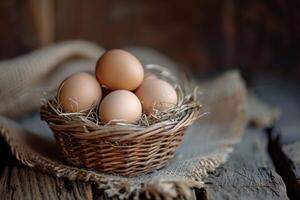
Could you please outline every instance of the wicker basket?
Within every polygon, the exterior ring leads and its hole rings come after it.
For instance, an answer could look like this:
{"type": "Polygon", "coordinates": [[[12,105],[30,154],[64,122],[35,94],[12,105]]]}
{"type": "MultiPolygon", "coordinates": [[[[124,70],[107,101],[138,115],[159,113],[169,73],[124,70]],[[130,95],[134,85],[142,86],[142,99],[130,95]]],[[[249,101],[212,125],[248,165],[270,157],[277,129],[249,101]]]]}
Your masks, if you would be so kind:
{"type": "Polygon", "coordinates": [[[60,146],[64,157],[68,163],[75,166],[95,170],[112,174],[116,174],[126,176],[135,176],[147,173],[165,166],[174,155],[176,148],[182,140],[185,131],[199,116],[200,106],[196,106],[186,111],[179,121],[166,120],[146,127],[145,126],[129,125],[127,126],[115,124],[111,125],[101,125],[93,123],[86,119],[84,115],[76,117],[72,117],[64,115],[60,115],[49,103],[41,107],[41,119],[47,122],[60,146]]]}

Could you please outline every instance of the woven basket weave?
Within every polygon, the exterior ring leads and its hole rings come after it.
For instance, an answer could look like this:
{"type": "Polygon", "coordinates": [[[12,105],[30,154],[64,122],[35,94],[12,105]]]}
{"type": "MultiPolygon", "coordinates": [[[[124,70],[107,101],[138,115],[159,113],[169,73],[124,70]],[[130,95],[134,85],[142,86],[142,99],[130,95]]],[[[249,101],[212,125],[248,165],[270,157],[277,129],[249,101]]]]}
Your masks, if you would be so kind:
{"type": "Polygon", "coordinates": [[[179,145],[183,137],[185,130],[199,117],[200,109],[200,105],[186,111],[184,116],[178,121],[173,121],[169,120],[153,124],[147,127],[136,126],[112,125],[97,125],[86,120],[84,120],[84,116],[79,117],[74,120],[74,116],[71,120],[68,116],[60,115],[50,105],[45,105],[41,107],[41,116],[42,120],[46,121],[54,133],[55,137],[61,148],[63,155],[67,162],[74,166],[86,168],[108,173],[126,176],[135,176],[147,173],[154,170],[164,167],[173,156],[177,146],[179,145]]]}

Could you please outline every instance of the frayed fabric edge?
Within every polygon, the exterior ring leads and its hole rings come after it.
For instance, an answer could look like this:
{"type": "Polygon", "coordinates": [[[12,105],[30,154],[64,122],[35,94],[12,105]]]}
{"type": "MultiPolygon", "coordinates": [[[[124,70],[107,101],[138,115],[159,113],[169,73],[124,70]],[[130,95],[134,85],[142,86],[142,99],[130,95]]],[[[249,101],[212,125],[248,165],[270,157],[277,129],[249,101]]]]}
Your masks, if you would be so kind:
{"type": "MultiPolygon", "coordinates": [[[[25,165],[32,168],[37,169],[55,176],[59,178],[66,178],[70,180],[76,180],[90,182],[94,184],[110,197],[116,196],[120,199],[126,199],[130,197],[134,199],[139,199],[140,195],[143,195],[147,198],[152,197],[156,199],[170,199],[179,198],[188,199],[191,197],[193,188],[202,188],[204,184],[201,179],[206,176],[209,171],[215,170],[218,166],[226,161],[228,157],[226,154],[217,156],[216,159],[205,158],[199,159],[199,166],[192,170],[188,178],[189,180],[167,181],[162,180],[160,181],[155,181],[147,183],[143,183],[132,185],[128,181],[123,178],[118,179],[105,177],[98,173],[92,171],[82,170],[55,162],[36,153],[27,148],[20,145],[15,145],[17,143],[11,135],[9,131],[3,127],[0,126],[0,134],[8,144],[12,153],[16,158],[18,160],[25,165]]],[[[227,154],[231,152],[233,148],[228,148],[227,154]]]]}

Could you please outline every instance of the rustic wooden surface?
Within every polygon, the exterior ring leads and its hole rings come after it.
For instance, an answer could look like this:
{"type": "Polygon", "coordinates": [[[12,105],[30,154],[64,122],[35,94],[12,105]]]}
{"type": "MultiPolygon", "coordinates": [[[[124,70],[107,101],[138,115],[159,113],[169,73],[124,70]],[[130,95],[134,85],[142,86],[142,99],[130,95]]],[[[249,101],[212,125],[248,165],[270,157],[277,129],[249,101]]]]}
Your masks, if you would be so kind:
{"type": "Polygon", "coordinates": [[[281,164],[279,165],[284,166],[282,171],[280,171],[282,175],[287,183],[287,185],[290,189],[290,194],[293,198],[298,199],[300,198],[300,143],[299,141],[292,144],[286,145],[280,145],[280,143],[278,143],[278,147],[281,151],[282,152],[278,155],[280,156],[278,160],[281,164]]]}
{"type": "MultiPolygon", "coordinates": [[[[275,171],[268,156],[267,149],[267,140],[263,132],[255,130],[248,129],[245,136],[232,155],[226,164],[217,169],[217,171],[211,173],[204,181],[206,186],[201,190],[197,189],[196,194],[197,199],[287,199],[286,188],[280,176],[275,171]]],[[[109,199],[96,186],[87,183],[73,182],[66,179],[62,179],[30,169],[22,165],[12,158],[7,148],[3,148],[6,144],[1,144],[1,154],[6,156],[2,157],[1,168],[2,170],[0,182],[0,194],[2,194],[2,199],[99,199],[109,199]]]]}
{"type": "Polygon", "coordinates": [[[289,161],[290,161],[289,165],[298,185],[298,188],[300,188],[300,143],[299,141],[289,145],[284,145],[282,146],[282,150],[284,154],[289,161]]]}
{"type": "Polygon", "coordinates": [[[1,199],[5,200],[6,199],[43,199],[47,200],[58,199],[92,199],[92,189],[91,184],[87,183],[73,182],[66,179],[62,179],[46,174],[36,171],[25,166],[16,161],[12,156],[9,150],[7,145],[1,139],[1,146],[0,150],[1,154],[1,170],[0,189],[1,199]]]}
{"type": "Polygon", "coordinates": [[[275,125],[275,129],[267,129],[266,133],[269,133],[269,152],[275,166],[277,172],[281,176],[285,183],[289,197],[292,199],[300,199],[299,177],[296,174],[297,168],[299,169],[299,164],[297,167],[297,158],[300,154],[300,150],[294,143],[300,139],[300,133],[299,135],[300,126],[299,122],[300,114],[300,93],[299,82],[291,78],[283,78],[279,76],[270,77],[270,76],[261,75],[254,78],[251,88],[260,98],[261,98],[273,106],[280,108],[282,112],[282,116],[279,121],[275,125]]]}
{"type": "MultiPolygon", "coordinates": [[[[264,77],[263,80],[258,77],[255,81],[259,86],[249,86],[260,97],[275,106],[282,108],[283,116],[277,125],[281,131],[275,131],[269,137],[261,130],[248,128],[241,142],[237,147],[228,161],[214,172],[210,173],[208,177],[204,179],[205,184],[203,188],[195,190],[195,198],[200,199],[285,199],[289,198],[294,199],[299,199],[299,158],[300,152],[299,143],[295,143],[299,138],[297,126],[300,112],[300,105],[298,89],[294,83],[287,82],[281,82],[276,78],[268,79],[264,77]],[[278,136],[279,134],[281,138],[279,141],[278,136]],[[290,104],[283,103],[288,101],[290,104]],[[271,88],[269,83],[272,83],[271,88]]],[[[0,170],[1,174],[0,181],[0,189],[1,199],[75,199],[109,199],[105,194],[94,185],[86,183],[74,182],[65,179],[61,179],[27,168],[15,161],[9,152],[6,144],[1,141],[0,146],[0,170]]]]}
{"type": "Polygon", "coordinates": [[[269,135],[270,140],[269,145],[269,151],[275,165],[277,171],[281,176],[285,183],[288,190],[288,194],[291,199],[299,199],[300,197],[300,145],[299,141],[294,143],[288,144],[283,144],[281,139],[283,134],[276,129],[267,129],[266,131],[269,135]]]}
{"type": "Polygon", "coordinates": [[[234,199],[288,199],[284,182],[281,177],[277,174],[267,153],[267,136],[261,131],[252,129],[248,129],[245,134],[240,144],[239,143],[234,152],[226,163],[213,172],[206,178],[204,180],[205,184],[204,191],[206,198],[211,200],[234,199]]]}
{"type": "Polygon", "coordinates": [[[253,88],[260,97],[274,106],[282,108],[282,116],[275,126],[275,128],[266,129],[266,131],[269,135],[269,152],[271,156],[277,172],[278,172],[286,184],[288,196],[292,199],[300,199],[300,147],[299,143],[300,139],[300,125],[299,121],[300,117],[300,91],[299,82],[292,79],[283,79],[280,77],[257,77],[255,81],[265,87],[259,87],[253,88]]]}

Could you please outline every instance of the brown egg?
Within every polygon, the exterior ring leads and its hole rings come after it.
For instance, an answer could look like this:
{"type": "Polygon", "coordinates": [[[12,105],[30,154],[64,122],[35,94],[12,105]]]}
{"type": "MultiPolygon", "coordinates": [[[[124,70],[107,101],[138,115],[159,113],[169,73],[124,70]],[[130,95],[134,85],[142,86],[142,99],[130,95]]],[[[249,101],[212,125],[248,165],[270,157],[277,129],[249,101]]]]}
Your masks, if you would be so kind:
{"type": "Polygon", "coordinates": [[[106,86],[110,90],[118,90],[123,89],[132,91],[138,87],[142,83],[144,76],[144,71],[142,65],[137,58],[128,52],[121,50],[117,49],[113,49],[108,51],[100,57],[96,65],[96,77],[100,84],[106,86]]]}
{"type": "Polygon", "coordinates": [[[64,112],[80,112],[88,110],[93,106],[95,106],[99,103],[102,94],[100,85],[94,77],[87,73],[82,72],[71,75],[68,78],[64,80],[59,88],[57,96],[59,103],[62,108],[64,112]]]}
{"type": "Polygon", "coordinates": [[[155,109],[161,111],[165,111],[165,110],[173,108],[177,103],[177,94],[174,88],[167,82],[160,79],[150,79],[143,81],[142,85],[137,89],[135,93],[141,102],[143,107],[144,112],[149,114],[151,112],[155,109]]]}
{"type": "Polygon", "coordinates": [[[101,121],[106,122],[108,122],[112,120],[120,120],[129,123],[133,123],[137,122],[140,118],[142,113],[142,108],[141,104],[139,100],[134,93],[131,92],[126,90],[117,90],[108,94],[102,101],[99,108],[99,114],[101,121]]]}

